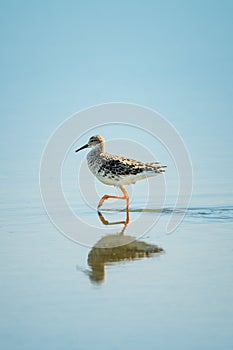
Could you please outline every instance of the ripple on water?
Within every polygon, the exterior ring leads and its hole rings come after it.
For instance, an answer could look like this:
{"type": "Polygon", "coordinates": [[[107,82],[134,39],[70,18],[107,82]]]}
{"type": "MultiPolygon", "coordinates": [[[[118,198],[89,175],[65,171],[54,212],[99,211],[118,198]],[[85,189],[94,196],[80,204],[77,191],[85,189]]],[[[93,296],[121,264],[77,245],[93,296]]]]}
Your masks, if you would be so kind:
{"type": "Polygon", "coordinates": [[[196,219],[194,218],[201,219],[199,218],[206,219],[218,220],[227,221],[233,221],[233,207],[230,206],[226,207],[191,207],[187,209],[164,210],[168,213],[170,212],[174,212],[178,214],[183,214],[186,210],[186,218],[191,218],[196,219]]]}
{"type": "MultiPolygon", "coordinates": [[[[176,209],[170,208],[131,208],[129,212],[141,212],[151,214],[165,214],[169,215],[173,214],[180,215],[185,215],[185,219],[190,219],[188,218],[195,219],[212,220],[225,221],[230,222],[228,221],[233,221],[233,206],[228,206],[220,207],[214,206],[216,207],[199,207],[179,208],[174,208],[176,209]]],[[[111,208],[108,209],[104,209],[102,210],[108,212],[119,211],[125,211],[121,209],[111,208]]]]}

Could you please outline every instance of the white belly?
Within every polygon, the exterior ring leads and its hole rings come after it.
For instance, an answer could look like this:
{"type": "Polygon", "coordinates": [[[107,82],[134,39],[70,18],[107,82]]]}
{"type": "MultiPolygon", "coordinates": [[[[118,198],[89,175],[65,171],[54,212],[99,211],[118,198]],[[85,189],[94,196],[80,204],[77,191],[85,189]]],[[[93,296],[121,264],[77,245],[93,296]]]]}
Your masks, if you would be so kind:
{"type": "Polygon", "coordinates": [[[97,179],[101,182],[107,185],[114,186],[128,185],[133,184],[138,181],[149,177],[153,177],[157,175],[156,173],[152,172],[144,172],[139,174],[133,175],[120,176],[113,178],[106,176],[102,176],[96,175],[97,179]]]}

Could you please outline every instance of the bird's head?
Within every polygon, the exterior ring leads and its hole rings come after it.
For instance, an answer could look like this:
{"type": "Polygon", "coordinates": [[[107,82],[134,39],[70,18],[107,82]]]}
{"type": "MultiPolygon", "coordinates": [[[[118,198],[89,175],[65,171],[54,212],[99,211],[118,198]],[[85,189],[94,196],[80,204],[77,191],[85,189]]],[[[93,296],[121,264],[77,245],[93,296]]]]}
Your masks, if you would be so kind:
{"type": "Polygon", "coordinates": [[[90,139],[89,139],[87,144],[86,144],[80,148],[75,151],[77,152],[83,149],[88,148],[92,148],[99,144],[105,143],[104,142],[104,138],[100,135],[97,135],[90,137],[90,139]]]}

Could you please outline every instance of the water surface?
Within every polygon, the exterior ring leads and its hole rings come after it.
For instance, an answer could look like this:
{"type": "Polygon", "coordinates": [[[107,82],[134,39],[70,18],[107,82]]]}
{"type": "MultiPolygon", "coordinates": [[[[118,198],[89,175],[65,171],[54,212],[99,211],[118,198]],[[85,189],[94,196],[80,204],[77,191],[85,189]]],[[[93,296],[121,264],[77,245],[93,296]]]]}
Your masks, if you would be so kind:
{"type": "MultiPolygon", "coordinates": [[[[167,235],[164,231],[165,222],[174,209],[168,206],[163,209],[152,207],[146,210],[140,207],[140,201],[132,203],[130,217],[132,221],[140,213],[138,225],[152,215],[161,215],[158,224],[143,236],[138,238],[130,245],[110,250],[111,255],[107,253],[107,249],[98,249],[98,242],[104,242],[108,247],[117,240],[124,243],[138,232],[130,232],[130,224],[126,229],[124,235],[120,234],[122,225],[104,226],[105,230],[99,236],[93,247],[85,247],[74,243],[57,231],[50,222],[38,199],[32,197],[30,202],[10,204],[3,208],[5,215],[0,236],[2,261],[1,314],[3,321],[1,331],[1,347],[5,349],[40,349],[44,346],[48,349],[118,349],[122,348],[133,349],[149,348],[168,349],[232,349],[232,292],[233,288],[232,275],[232,240],[233,207],[229,204],[231,198],[225,196],[225,205],[218,205],[220,198],[213,202],[213,197],[197,196],[188,210],[183,222],[173,234],[167,235]]],[[[96,212],[87,207],[82,213],[85,219],[102,224],[96,212]]],[[[102,211],[105,216],[110,215],[114,220],[125,215],[124,211],[110,210],[111,206],[102,211]]],[[[176,215],[182,214],[182,208],[175,210],[176,215]]]]}

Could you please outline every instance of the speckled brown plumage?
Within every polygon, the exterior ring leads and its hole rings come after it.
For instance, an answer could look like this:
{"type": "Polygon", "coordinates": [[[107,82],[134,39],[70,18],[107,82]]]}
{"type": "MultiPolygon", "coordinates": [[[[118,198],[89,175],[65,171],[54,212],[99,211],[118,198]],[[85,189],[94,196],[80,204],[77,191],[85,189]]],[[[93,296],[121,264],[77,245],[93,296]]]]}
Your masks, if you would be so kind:
{"type": "Polygon", "coordinates": [[[165,167],[156,162],[152,163],[146,163],[142,162],[132,159],[106,153],[105,150],[105,143],[104,138],[100,135],[95,135],[90,138],[87,144],[80,148],[93,148],[87,155],[87,160],[89,168],[94,175],[102,182],[108,185],[118,186],[127,185],[143,179],[148,177],[155,176],[165,171],[165,167]]]}
{"type": "MultiPolygon", "coordinates": [[[[126,209],[128,214],[129,202],[129,195],[123,186],[135,183],[137,181],[145,179],[145,178],[155,176],[164,172],[166,167],[156,162],[152,163],[146,163],[134,160],[135,159],[126,158],[115,155],[109,154],[105,152],[105,139],[100,135],[95,135],[90,138],[87,144],[75,151],[77,152],[85,148],[93,148],[87,155],[87,162],[90,170],[98,180],[107,185],[116,186],[120,188],[124,196],[114,196],[104,195],[100,201],[98,207],[99,208],[103,205],[104,201],[109,198],[117,198],[126,200],[126,209]]],[[[127,215],[126,225],[128,224],[129,220],[127,215]]]]}

